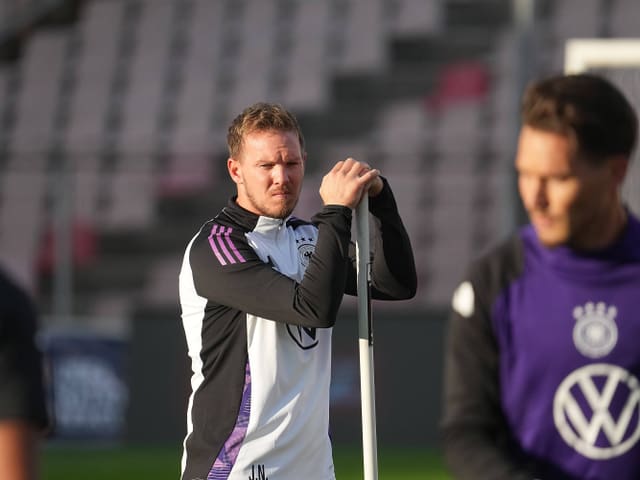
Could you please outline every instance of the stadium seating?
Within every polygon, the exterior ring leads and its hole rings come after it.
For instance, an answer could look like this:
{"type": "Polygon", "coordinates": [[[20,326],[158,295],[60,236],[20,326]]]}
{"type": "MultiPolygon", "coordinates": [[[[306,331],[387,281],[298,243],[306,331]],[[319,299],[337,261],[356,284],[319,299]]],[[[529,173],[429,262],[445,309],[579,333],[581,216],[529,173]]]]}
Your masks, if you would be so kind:
{"type": "MultiPolygon", "coordinates": [[[[128,255],[132,262],[119,275],[139,281],[138,291],[88,280],[78,291],[89,299],[79,307],[90,313],[101,305],[130,304],[140,297],[143,303],[174,304],[178,298],[171,279],[186,241],[193,230],[230,191],[225,176],[225,128],[233,115],[255,100],[280,101],[298,113],[310,145],[309,180],[300,201],[300,216],[308,216],[318,207],[317,190],[323,169],[344,155],[356,156],[377,164],[393,184],[414,245],[421,282],[419,297],[412,304],[419,308],[446,305],[466,261],[505,232],[513,206],[509,186],[520,86],[513,77],[514,60],[518,54],[514,31],[505,21],[511,1],[493,0],[484,6],[461,0],[334,0],[318,2],[282,0],[86,0],[75,23],[35,29],[24,42],[20,58],[0,68],[1,163],[0,248],[4,262],[37,292],[39,279],[34,266],[56,207],[59,178],[53,172],[71,171],[73,216],[105,239],[97,256],[128,255]],[[167,215],[167,205],[184,206],[179,215],[167,215]],[[494,18],[494,24],[478,25],[478,18],[494,18]],[[139,245],[156,245],[140,253],[139,245]]],[[[570,36],[635,35],[636,1],[564,0],[546,3],[534,41],[550,50],[546,69],[557,68],[563,40],[570,36]]],[[[7,2],[0,2],[0,19],[6,18],[7,2]]]]}

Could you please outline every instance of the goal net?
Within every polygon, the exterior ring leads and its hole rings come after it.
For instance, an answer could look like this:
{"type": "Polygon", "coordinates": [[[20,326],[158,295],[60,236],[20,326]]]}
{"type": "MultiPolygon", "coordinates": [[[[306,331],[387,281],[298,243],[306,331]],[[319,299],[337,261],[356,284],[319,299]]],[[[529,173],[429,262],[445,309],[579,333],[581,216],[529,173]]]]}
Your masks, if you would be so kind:
{"type": "MultiPolygon", "coordinates": [[[[576,73],[588,71],[600,74],[606,77],[616,85],[625,93],[640,117],[640,39],[572,39],[568,40],[565,46],[565,58],[564,67],[565,73],[576,73]]],[[[627,204],[633,212],[640,215],[640,145],[638,145],[632,159],[622,193],[627,204]]]]}

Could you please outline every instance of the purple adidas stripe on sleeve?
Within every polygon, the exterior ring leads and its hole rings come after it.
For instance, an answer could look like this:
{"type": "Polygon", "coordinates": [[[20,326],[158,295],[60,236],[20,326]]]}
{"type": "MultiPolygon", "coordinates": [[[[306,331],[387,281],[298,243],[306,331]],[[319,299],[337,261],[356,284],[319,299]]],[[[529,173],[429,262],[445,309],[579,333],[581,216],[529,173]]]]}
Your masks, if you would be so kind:
{"type": "Polygon", "coordinates": [[[237,249],[230,237],[230,234],[233,228],[229,227],[226,232],[225,235],[225,240],[229,246],[229,247],[233,253],[240,263],[242,263],[246,261],[244,258],[237,249]]]}
{"type": "Polygon", "coordinates": [[[218,224],[214,224],[208,237],[209,243],[213,252],[221,265],[227,265],[227,263],[235,264],[236,263],[242,263],[246,261],[237,249],[230,237],[232,230],[231,226],[226,228],[218,224]]]}

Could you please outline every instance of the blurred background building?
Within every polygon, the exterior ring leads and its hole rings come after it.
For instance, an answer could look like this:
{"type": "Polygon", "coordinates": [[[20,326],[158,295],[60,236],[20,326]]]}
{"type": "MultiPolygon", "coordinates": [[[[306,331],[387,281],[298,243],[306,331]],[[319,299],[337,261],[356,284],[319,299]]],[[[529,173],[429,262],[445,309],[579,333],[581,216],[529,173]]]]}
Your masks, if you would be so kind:
{"type": "MultiPolygon", "coordinates": [[[[389,178],[414,245],[419,277],[418,295],[412,302],[374,305],[380,441],[437,445],[443,328],[450,297],[469,260],[512,230],[523,219],[515,192],[512,163],[518,126],[518,100],[527,79],[563,69],[564,42],[571,37],[636,37],[640,8],[636,0],[163,0],[1,0],[0,15],[0,263],[33,293],[40,307],[42,338],[52,366],[52,403],[58,413],[58,436],[102,436],[139,441],[180,441],[183,434],[189,372],[179,315],[177,277],[185,245],[199,226],[223,205],[234,187],[226,175],[226,126],[243,107],[260,100],[280,102],[297,114],[308,142],[307,182],[296,214],[307,218],[319,208],[319,180],[331,164],[348,156],[367,160],[389,178]]],[[[333,399],[337,442],[359,440],[357,347],[354,302],[345,298],[341,322],[336,328],[333,399]]]]}

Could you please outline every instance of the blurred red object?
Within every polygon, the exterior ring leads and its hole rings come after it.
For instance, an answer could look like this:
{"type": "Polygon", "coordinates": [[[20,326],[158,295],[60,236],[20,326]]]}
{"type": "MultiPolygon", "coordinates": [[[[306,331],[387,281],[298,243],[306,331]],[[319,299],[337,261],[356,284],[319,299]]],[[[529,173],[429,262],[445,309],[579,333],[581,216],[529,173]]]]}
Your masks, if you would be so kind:
{"type": "MultiPolygon", "coordinates": [[[[74,267],[85,267],[91,265],[96,259],[98,248],[97,234],[92,226],[82,221],[77,220],[73,222],[72,231],[72,255],[74,267]]],[[[38,273],[47,275],[52,273],[56,263],[55,246],[55,232],[53,228],[49,227],[44,234],[37,259],[37,269],[38,273]]]]}
{"type": "Polygon", "coordinates": [[[432,109],[438,109],[445,108],[449,105],[454,103],[470,101],[477,101],[483,99],[489,90],[490,76],[487,68],[483,63],[475,61],[468,61],[455,63],[445,66],[439,74],[435,91],[426,97],[426,107],[432,109]]]}

